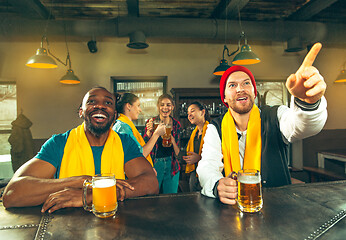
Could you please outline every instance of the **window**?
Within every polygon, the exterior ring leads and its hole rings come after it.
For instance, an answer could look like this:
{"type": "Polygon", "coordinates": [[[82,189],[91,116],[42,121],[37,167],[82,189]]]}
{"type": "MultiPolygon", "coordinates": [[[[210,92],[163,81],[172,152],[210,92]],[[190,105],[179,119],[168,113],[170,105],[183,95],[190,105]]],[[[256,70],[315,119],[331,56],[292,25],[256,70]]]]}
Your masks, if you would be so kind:
{"type": "Polygon", "coordinates": [[[135,94],[140,100],[142,112],[139,116],[138,120],[133,121],[135,125],[140,131],[144,130],[145,122],[148,119],[158,114],[157,109],[157,101],[159,96],[166,92],[167,76],[139,77],[117,77],[113,76],[115,77],[111,77],[114,92],[121,94],[122,93],[129,92],[135,94]]]}
{"type": "Polygon", "coordinates": [[[11,122],[15,120],[17,116],[17,107],[16,84],[13,82],[0,82],[0,155],[5,155],[10,154],[10,149],[11,147],[8,141],[9,135],[10,137],[12,127],[11,122]]]}
{"type": "Polygon", "coordinates": [[[275,80],[277,81],[269,80],[256,80],[256,85],[258,94],[255,100],[256,105],[260,106],[267,105],[271,106],[278,105],[284,105],[289,106],[290,95],[285,85],[285,80],[275,80]]]}

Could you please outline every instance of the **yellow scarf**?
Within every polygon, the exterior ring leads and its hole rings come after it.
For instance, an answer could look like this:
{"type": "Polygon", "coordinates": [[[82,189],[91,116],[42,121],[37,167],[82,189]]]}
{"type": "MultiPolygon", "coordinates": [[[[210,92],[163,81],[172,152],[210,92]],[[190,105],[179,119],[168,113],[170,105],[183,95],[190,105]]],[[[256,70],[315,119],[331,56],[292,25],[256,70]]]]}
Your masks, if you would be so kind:
{"type": "MultiPolygon", "coordinates": [[[[126,115],[122,114],[120,114],[120,115],[117,119],[127,124],[131,127],[133,134],[139,143],[142,147],[146,144],[143,138],[140,134],[137,129],[133,123],[126,115]]],[[[150,154],[146,157],[147,159],[151,165],[152,166],[153,166],[153,162],[151,157],[150,154]]]]}
{"type": "MultiPolygon", "coordinates": [[[[221,124],[222,140],[222,148],[223,158],[224,164],[225,176],[227,176],[233,171],[238,172],[241,168],[239,153],[239,146],[237,134],[235,125],[234,120],[229,110],[225,115],[223,119],[221,124]]],[[[260,171],[261,165],[261,148],[262,144],[261,139],[261,123],[260,112],[257,106],[255,104],[251,111],[247,128],[247,132],[245,152],[244,159],[243,169],[256,169],[260,171]]]]}
{"type": "MultiPolygon", "coordinates": [[[[83,124],[71,130],[66,143],[60,169],[59,178],[63,178],[84,175],[95,175],[95,168],[92,150],[86,136],[84,129],[84,122],[83,124]]],[[[114,173],[117,179],[125,179],[124,168],[124,154],[121,140],[117,133],[110,129],[101,157],[101,173],[114,173]]]]}
{"type": "MultiPolygon", "coordinates": [[[[187,145],[187,147],[186,151],[189,152],[194,152],[194,139],[198,129],[197,126],[196,127],[191,134],[189,141],[187,145]]],[[[203,127],[201,141],[199,149],[199,155],[201,155],[201,153],[204,141],[204,137],[206,132],[207,126],[210,123],[207,121],[206,120],[203,127]]],[[[195,170],[195,164],[188,164],[187,163],[185,172],[188,173],[189,173],[195,170]]]]}

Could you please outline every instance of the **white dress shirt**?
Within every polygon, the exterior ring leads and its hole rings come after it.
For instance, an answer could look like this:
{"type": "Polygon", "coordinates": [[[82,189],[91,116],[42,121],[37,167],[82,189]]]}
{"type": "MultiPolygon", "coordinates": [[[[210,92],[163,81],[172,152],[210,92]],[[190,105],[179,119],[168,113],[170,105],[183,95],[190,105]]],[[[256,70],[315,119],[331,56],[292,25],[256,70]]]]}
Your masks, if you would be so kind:
{"type": "MultiPolygon", "coordinates": [[[[294,98],[292,95],[290,109],[286,106],[281,106],[278,108],[277,115],[279,120],[280,130],[283,136],[284,142],[292,142],[312,136],[320,132],[322,129],[327,119],[327,102],[324,96],[322,98],[319,107],[313,111],[304,111],[294,103],[294,98]]],[[[220,137],[215,126],[211,124],[209,124],[206,131],[203,148],[202,147],[201,159],[198,164],[197,171],[202,188],[201,193],[210,197],[215,197],[213,193],[213,189],[217,181],[224,177],[222,173],[224,166],[222,159],[223,159],[221,143],[220,137]]],[[[246,138],[246,131],[242,132],[237,129],[237,132],[242,135],[239,141],[239,151],[241,166],[242,168],[244,158],[246,138]]]]}

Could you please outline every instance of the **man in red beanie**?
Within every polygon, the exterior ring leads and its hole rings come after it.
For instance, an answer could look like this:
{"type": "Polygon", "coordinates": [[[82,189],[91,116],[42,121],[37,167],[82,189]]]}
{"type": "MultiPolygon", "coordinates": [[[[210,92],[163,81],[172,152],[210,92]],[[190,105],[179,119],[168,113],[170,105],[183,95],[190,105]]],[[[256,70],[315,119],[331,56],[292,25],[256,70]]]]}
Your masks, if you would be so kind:
{"type": "Polygon", "coordinates": [[[259,108],[253,103],[257,94],[255,78],[247,68],[240,66],[234,66],[225,71],[220,82],[220,95],[224,104],[228,107],[229,111],[209,124],[205,135],[201,161],[198,163],[197,171],[202,188],[202,194],[210,197],[219,198],[224,204],[235,204],[237,195],[237,183],[230,176],[232,172],[237,172],[242,169],[258,169],[261,173],[262,187],[273,187],[291,184],[290,174],[288,168],[288,143],[314,135],[321,131],[327,119],[326,101],[323,96],[326,88],[326,83],[316,68],[312,66],[315,59],[322,46],[320,43],[316,43],[309,52],[297,72],[287,78],[286,87],[292,96],[290,108],[286,106],[264,106],[259,108]]]}

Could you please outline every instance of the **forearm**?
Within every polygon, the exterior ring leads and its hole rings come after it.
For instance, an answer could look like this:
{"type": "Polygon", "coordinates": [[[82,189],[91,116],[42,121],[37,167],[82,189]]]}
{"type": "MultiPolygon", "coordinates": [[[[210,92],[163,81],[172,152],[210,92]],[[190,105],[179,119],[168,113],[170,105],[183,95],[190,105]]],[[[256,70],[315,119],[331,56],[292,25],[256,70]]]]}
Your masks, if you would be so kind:
{"type": "Polygon", "coordinates": [[[155,145],[157,141],[160,136],[159,135],[154,133],[153,135],[143,147],[143,154],[146,158],[149,155],[155,145]]]}
{"type": "Polygon", "coordinates": [[[87,177],[75,177],[60,179],[42,179],[30,176],[21,176],[15,178],[11,180],[4,191],[3,204],[6,208],[13,207],[35,206],[42,204],[48,197],[52,193],[62,190],[67,187],[75,187],[81,188],[84,181],[87,177]]]}
{"type": "Polygon", "coordinates": [[[221,149],[221,141],[218,134],[216,129],[214,125],[209,124],[206,134],[204,138],[204,143],[201,156],[201,159],[198,164],[197,168],[197,172],[202,189],[201,194],[211,197],[215,197],[213,193],[213,189],[216,182],[220,179],[224,177],[222,174],[223,166],[222,159],[223,157],[221,149]]]}
{"type": "Polygon", "coordinates": [[[321,131],[326,121],[327,117],[327,109],[326,111],[327,104],[326,100],[323,96],[319,105],[317,109],[310,111],[302,108],[304,106],[297,106],[292,96],[291,107],[288,109],[279,108],[278,114],[281,132],[289,142],[293,142],[296,140],[302,139],[316,134],[321,131]]]}
{"type": "Polygon", "coordinates": [[[125,188],[126,196],[126,198],[131,198],[139,196],[149,195],[158,194],[159,192],[159,187],[157,179],[153,170],[151,169],[150,173],[149,171],[131,179],[127,180],[127,182],[133,186],[135,190],[131,190],[127,188],[125,188]]]}
{"type": "Polygon", "coordinates": [[[175,141],[174,139],[172,142],[174,152],[176,156],[178,156],[180,151],[179,147],[175,141]]]}

